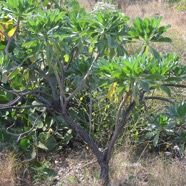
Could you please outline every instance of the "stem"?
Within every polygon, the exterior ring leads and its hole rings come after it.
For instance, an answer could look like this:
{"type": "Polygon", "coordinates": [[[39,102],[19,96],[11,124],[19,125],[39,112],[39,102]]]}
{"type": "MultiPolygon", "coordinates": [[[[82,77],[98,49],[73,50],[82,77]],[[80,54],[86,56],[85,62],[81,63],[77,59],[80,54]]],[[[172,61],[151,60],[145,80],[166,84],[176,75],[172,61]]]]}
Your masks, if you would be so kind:
{"type": "Polygon", "coordinates": [[[88,114],[89,120],[89,136],[91,136],[92,126],[92,94],[90,90],[90,97],[89,110],[89,116],[88,114]]]}
{"type": "Polygon", "coordinates": [[[136,104],[134,100],[131,104],[130,102],[130,105],[129,105],[124,113],[122,120],[115,130],[113,135],[108,146],[107,150],[104,155],[104,157],[106,160],[106,162],[110,162],[109,161],[111,157],[111,154],[115,143],[118,137],[125,125],[131,112],[135,106],[136,104]]]}
{"type": "Polygon", "coordinates": [[[17,26],[15,27],[17,27],[13,35],[14,36],[12,36],[8,38],[8,42],[5,49],[5,53],[7,54],[10,59],[12,59],[13,62],[17,65],[18,65],[18,62],[16,61],[14,56],[9,53],[9,48],[14,38],[17,33],[20,23],[20,16],[18,19],[17,26]]]}
{"type": "Polygon", "coordinates": [[[69,96],[68,98],[67,96],[67,102],[78,92],[85,82],[90,75],[91,74],[94,63],[96,62],[99,56],[99,52],[97,55],[90,66],[87,72],[82,80],[80,82],[78,87],[77,85],[77,88],[73,91],[75,92],[72,92],[69,96]]]}
{"type": "Polygon", "coordinates": [[[62,81],[58,72],[57,71],[57,70],[54,64],[51,64],[52,67],[55,75],[56,77],[57,82],[60,90],[60,104],[63,111],[65,112],[66,106],[66,100],[65,96],[64,87],[62,83],[62,81]]]}
{"type": "Polygon", "coordinates": [[[118,110],[116,114],[116,119],[115,130],[117,130],[119,121],[119,119],[121,112],[122,109],[130,95],[128,92],[126,95],[122,100],[119,106],[118,110]]]}
{"type": "Polygon", "coordinates": [[[157,96],[147,96],[149,97],[144,97],[144,99],[155,99],[168,102],[172,103],[174,102],[170,99],[157,96]]]}
{"type": "Polygon", "coordinates": [[[87,132],[71,119],[67,114],[67,113],[62,112],[62,114],[61,112],[63,118],[65,122],[67,122],[70,127],[77,133],[78,133],[87,144],[90,148],[96,157],[98,161],[99,165],[100,164],[102,163],[103,155],[101,151],[100,152],[98,148],[92,139],[90,137],[87,132]]]}

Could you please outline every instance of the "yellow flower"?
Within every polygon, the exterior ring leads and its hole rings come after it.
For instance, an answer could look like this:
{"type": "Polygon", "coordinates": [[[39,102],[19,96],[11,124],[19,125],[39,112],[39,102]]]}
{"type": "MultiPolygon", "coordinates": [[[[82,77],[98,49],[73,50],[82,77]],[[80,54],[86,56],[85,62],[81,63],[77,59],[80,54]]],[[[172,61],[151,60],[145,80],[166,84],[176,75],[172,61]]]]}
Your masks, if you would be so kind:
{"type": "Polygon", "coordinates": [[[16,27],[12,28],[8,33],[9,38],[10,37],[13,36],[17,28],[18,27],[16,27]]]}
{"type": "MultiPolygon", "coordinates": [[[[117,85],[117,82],[114,82],[111,86],[108,92],[107,96],[112,103],[113,100],[113,95],[115,94],[115,90],[117,85]]],[[[117,102],[118,101],[118,97],[116,96],[115,95],[115,100],[113,101],[117,102]]]]}
{"type": "Polygon", "coordinates": [[[8,21],[2,23],[5,25],[5,28],[9,28],[7,27],[11,24],[13,24],[12,20],[8,20],[8,21]]]}
{"type": "Polygon", "coordinates": [[[4,30],[4,29],[0,24],[0,36],[2,41],[5,41],[5,35],[3,34],[4,30]]]}

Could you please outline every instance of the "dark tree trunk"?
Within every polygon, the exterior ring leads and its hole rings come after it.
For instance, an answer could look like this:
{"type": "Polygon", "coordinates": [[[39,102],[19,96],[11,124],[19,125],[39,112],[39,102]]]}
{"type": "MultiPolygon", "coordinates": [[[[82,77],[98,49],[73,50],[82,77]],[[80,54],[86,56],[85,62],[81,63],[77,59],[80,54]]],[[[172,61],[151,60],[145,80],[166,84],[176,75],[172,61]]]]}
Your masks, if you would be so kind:
{"type": "Polygon", "coordinates": [[[103,186],[108,186],[110,181],[109,178],[109,163],[113,149],[115,143],[118,137],[126,123],[131,112],[135,106],[136,104],[134,100],[126,109],[126,111],[124,112],[122,120],[120,124],[115,131],[105,152],[105,154],[99,150],[97,146],[93,140],[83,128],[79,125],[74,120],[70,118],[66,112],[62,112],[62,117],[74,131],[78,133],[87,144],[90,148],[96,157],[101,169],[100,174],[100,185],[103,186]]]}
{"type": "Polygon", "coordinates": [[[109,178],[109,167],[108,163],[103,162],[101,163],[100,164],[100,169],[101,167],[100,174],[100,178],[99,176],[100,181],[100,185],[104,186],[108,186],[110,181],[109,178]]]}

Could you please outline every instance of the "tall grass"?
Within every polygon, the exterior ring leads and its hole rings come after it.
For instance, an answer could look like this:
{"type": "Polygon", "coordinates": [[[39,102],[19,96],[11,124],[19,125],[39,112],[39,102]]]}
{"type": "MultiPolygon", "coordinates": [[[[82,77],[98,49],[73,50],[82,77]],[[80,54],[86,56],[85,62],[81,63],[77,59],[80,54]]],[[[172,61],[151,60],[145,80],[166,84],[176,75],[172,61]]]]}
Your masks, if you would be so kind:
{"type": "Polygon", "coordinates": [[[15,169],[16,166],[15,161],[15,157],[12,153],[8,152],[6,153],[0,153],[0,186],[15,186],[15,182],[16,178],[15,173],[16,172],[15,169]]]}

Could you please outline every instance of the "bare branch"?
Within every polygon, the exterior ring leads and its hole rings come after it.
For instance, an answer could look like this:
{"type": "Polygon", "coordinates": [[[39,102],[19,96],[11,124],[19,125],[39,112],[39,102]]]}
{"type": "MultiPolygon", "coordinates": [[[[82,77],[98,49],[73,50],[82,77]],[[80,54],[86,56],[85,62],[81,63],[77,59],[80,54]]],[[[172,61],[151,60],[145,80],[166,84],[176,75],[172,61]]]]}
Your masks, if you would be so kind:
{"type": "Polygon", "coordinates": [[[149,97],[144,97],[144,99],[155,99],[168,102],[172,103],[174,102],[170,99],[157,96],[147,96],[149,97]]]}
{"type": "Polygon", "coordinates": [[[121,111],[126,102],[130,95],[131,94],[127,92],[126,95],[122,100],[119,106],[118,110],[116,114],[116,121],[115,126],[115,130],[118,130],[119,116],[120,118],[121,111]]]}
{"type": "Polygon", "coordinates": [[[53,100],[57,101],[56,100],[57,96],[56,94],[56,90],[53,83],[50,78],[49,76],[39,69],[35,69],[36,72],[40,74],[46,79],[48,83],[51,88],[52,92],[52,96],[53,100]]]}
{"type": "Polygon", "coordinates": [[[32,94],[41,101],[47,103],[45,104],[51,105],[51,102],[50,102],[41,96],[36,94],[32,94]]]}
{"type": "MultiPolygon", "coordinates": [[[[39,93],[44,94],[50,97],[51,96],[46,93],[39,90],[35,90],[24,92],[20,91],[22,92],[16,92],[12,90],[5,89],[4,87],[0,86],[0,88],[7,92],[9,92],[15,95],[17,95],[17,97],[8,103],[2,104],[0,104],[0,110],[8,109],[13,108],[23,108],[23,107],[13,106],[14,105],[18,103],[18,101],[20,101],[22,97],[26,96],[27,95],[32,94],[37,98],[40,100],[41,100],[47,104],[47,106],[49,106],[52,104],[43,97],[35,93],[39,93]]],[[[24,109],[25,108],[30,108],[30,106],[26,107],[24,105],[24,109]]]]}
{"type": "Polygon", "coordinates": [[[186,88],[186,85],[176,84],[162,84],[163,86],[167,86],[181,88],[186,88]]]}
{"type": "Polygon", "coordinates": [[[66,102],[64,88],[62,84],[62,82],[58,72],[57,71],[57,70],[54,64],[51,64],[51,66],[53,69],[54,73],[56,77],[57,82],[60,90],[60,104],[63,111],[65,111],[66,104],[64,103],[66,102]]]}
{"type": "Polygon", "coordinates": [[[0,107],[0,110],[13,109],[28,109],[36,107],[47,107],[45,108],[51,107],[47,104],[39,104],[37,105],[33,105],[19,106],[8,106],[0,107]]]}
{"type": "Polygon", "coordinates": [[[103,155],[101,151],[100,152],[98,148],[92,139],[90,137],[87,132],[71,119],[66,113],[62,113],[62,116],[65,122],[67,122],[70,127],[77,133],[80,134],[80,135],[83,139],[88,145],[92,151],[95,155],[97,159],[99,164],[101,164],[102,163],[103,155]]]}
{"type": "Polygon", "coordinates": [[[89,94],[90,96],[89,109],[89,115],[88,113],[89,121],[89,136],[91,136],[92,128],[92,105],[93,101],[92,97],[92,93],[91,90],[89,94]]]}
{"type": "Polygon", "coordinates": [[[16,97],[14,100],[13,100],[8,103],[4,104],[0,104],[0,109],[5,109],[6,107],[10,107],[18,102],[21,98],[21,96],[16,97]]]}
{"type": "Polygon", "coordinates": [[[77,87],[74,91],[74,92],[71,93],[67,99],[67,102],[78,92],[85,82],[92,72],[92,69],[94,64],[97,60],[99,56],[99,52],[94,59],[87,72],[83,79],[82,79],[77,87]]]}
{"type": "Polygon", "coordinates": [[[131,112],[135,106],[136,104],[134,100],[127,108],[123,115],[123,116],[122,120],[114,132],[114,133],[111,139],[107,149],[104,155],[104,158],[106,162],[109,162],[111,155],[111,153],[113,149],[115,143],[119,135],[122,131],[123,128],[126,123],[131,112]]]}

